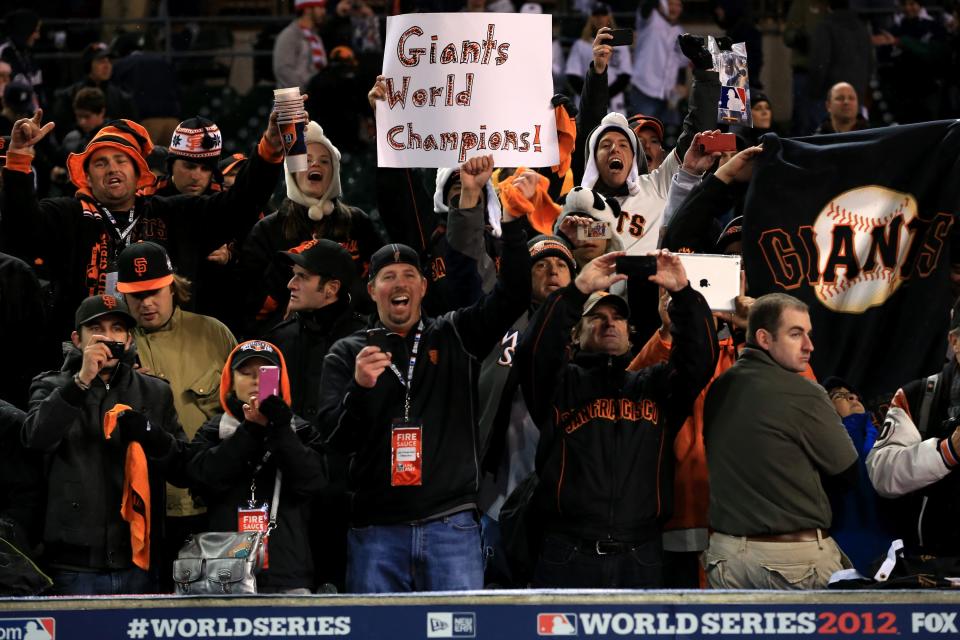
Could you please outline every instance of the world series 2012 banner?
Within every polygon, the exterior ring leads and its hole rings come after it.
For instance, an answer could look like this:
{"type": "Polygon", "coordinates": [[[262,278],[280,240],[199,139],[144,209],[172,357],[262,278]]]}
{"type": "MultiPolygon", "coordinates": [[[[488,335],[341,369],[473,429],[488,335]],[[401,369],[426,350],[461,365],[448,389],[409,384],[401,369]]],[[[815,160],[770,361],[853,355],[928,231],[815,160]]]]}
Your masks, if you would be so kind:
{"type": "Polygon", "coordinates": [[[819,380],[830,375],[842,376],[868,398],[889,394],[907,382],[939,371],[944,361],[951,298],[948,281],[951,244],[955,219],[960,213],[960,121],[941,121],[798,139],[781,139],[774,135],[763,136],[764,152],[758,157],[747,196],[743,229],[744,259],[750,296],[777,291],[791,294],[810,305],[814,347],[811,364],[819,380]]]}
{"type": "Polygon", "coordinates": [[[378,164],[382,167],[455,167],[474,155],[493,154],[497,166],[547,167],[558,163],[556,124],[550,100],[552,95],[551,48],[552,27],[550,15],[482,13],[455,13],[447,14],[407,14],[388,17],[384,53],[383,74],[386,78],[386,100],[378,102],[376,110],[378,164]]]}
{"type": "MultiPolygon", "coordinates": [[[[169,603],[144,601],[114,601],[113,608],[98,608],[99,603],[92,601],[72,610],[56,610],[62,603],[51,602],[51,610],[0,613],[0,637],[21,640],[141,640],[215,638],[312,638],[325,637],[411,640],[441,638],[533,640],[548,637],[613,638],[750,638],[754,640],[773,638],[833,638],[844,637],[955,638],[960,632],[957,598],[937,598],[942,601],[918,604],[924,597],[914,593],[914,602],[907,602],[886,591],[886,600],[899,600],[894,604],[750,604],[733,602],[709,604],[581,604],[554,597],[551,602],[503,604],[481,604],[462,598],[456,603],[404,603],[395,598],[383,603],[345,604],[321,598],[302,598],[296,606],[250,602],[230,604],[228,600],[208,605],[189,600],[170,608],[169,603]]],[[[876,592],[871,599],[881,601],[876,592]]]]}

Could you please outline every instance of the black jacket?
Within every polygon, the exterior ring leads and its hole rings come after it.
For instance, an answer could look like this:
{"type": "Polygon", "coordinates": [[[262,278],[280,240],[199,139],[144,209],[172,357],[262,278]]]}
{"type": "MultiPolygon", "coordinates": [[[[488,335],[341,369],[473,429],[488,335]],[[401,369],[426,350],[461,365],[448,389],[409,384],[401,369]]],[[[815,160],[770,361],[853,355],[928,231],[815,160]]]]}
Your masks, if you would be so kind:
{"type": "MultiPolygon", "coordinates": [[[[365,332],[359,332],[334,344],[325,360],[321,396],[320,424],[332,429],[329,445],[353,456],[350,469],[350,488],[353,492],[352,521],[355,526],[412,522],[475,506],[479,478],[477,381],[480,363],[513,322],[526,309],[530,298],[530,259],[521,225],[513,222],[503,224],[504,259],[496,287],[476,303],[436,318],[422,317],[422,335],[412,382],[410,419],[423,422],[422,486],[391,487],[390,458],[392,420],[403,418],[405,386],[389,368],[382,373],[373,389],[362,388],[353,380],[356,354],[366,345],[365,332]]],[[[393,362],[405,378],[416,328],[405,337],[393,337],[393,362]]]]}
{"type": "Polygon", "coordinates": [[[202,426],[187,449],[190,457],[186,470],[192,490],[202,497],[207,506],[210,531],[236,531],[238,524],[238,507],[246,507],[250,496],[251,480],[256,482],[256,504],[271,504],[277,468],[283,471],[277,515],[278,527],[270,534],[268,545],[268,567],[257,577],[258,587],[276,589],[313,588],[313,564],[307,529],[310,511],[310,498],[326,484],[326,468],[316,431],[300,418],[294,417],[291,427],[275,428],[272,424],[265,427],[245,421],[239,422],[228,413],[212,418],[202,426]],[[236,429],[228,438],[221,437],[222,424],[236,429]],[[266,463],[260,465],[268,451],[270,455],[266,463]]]}
{"type": "Polygon", "coordinates": [[[747,185],[725,183],[713,174],[706,175],[702,182],[694,187],[679,208],[670,224],[666,229],[662,243],[663,248],[676,252],[715,253],[716,242],[723,228],[720,219],[732,209],[742,207],[747,185]]]}
{"type": "Polygon", "coordinates": [[[534,501],[544,517],[545,530],[565,533],[586,539],[646,540],[656,534],[672,512],[673,439],[692,409],[693,402],[713,376],[719,351],[711,313],[703,297],[689,286],[672,294],[671,310],[673,345],[669,362],[634,372],[625,371],[632,354],[613,356],[603,353],[578,352],[570,361],[564,357],[572,327],[579,321],[587,297],[572,284],[553,293],[539,309],[517,348],[516,365],[520,367],[522,388],[531,416],[542,432],[537,454],[537,470],[541,480],[534,501]]]}
{"type": "Polygon", "coordinates": [[[365,327],[366,320],[352,310],[344,298],[331,305],[311,312],[297,312],[289,319],[277,325],[264,338],[276,345],[285,356],[291,389],[292,407],[294,413],[311,422],[316,417],[319,407],[320,386],[324,357],[335,342],[365,327]]]}
{"type": "Polygon", "coordinates": [[[8,366],[3,367],[0,373],[0,397],[24,410],[28,407],[28,393],[32,379],[42,371],[57,367],[62,361],[59,344],[63,334],[55,334],[49,330],[44,294],[37,278],[30,266],[18,258],[0,253],[0,334],[10,336],[29,328],[31,339],[10,340],[6,346],[8,366]]]}
{"type": "MultiPolygon", "coordinates": [[[[104,437],[103,418],[105,413],[120,402],[146,415],[150,422],[183,441],[186,437],[174,410],[172,393],[167,382],[135,371],[125,362],[120,364],[108,385],[95,377],[90,390],[83,391],[74,383],[73,376],[80,368],[83,354],[71,346],[61,371],[43,373],[35,379],[31,388],[30,409],[22,430],[22,439],[27,448],[47,453],[48,485],[44,533],[45,561],[54,566],[87,570],[121,570],[132,566],[129,526],[120,516],[126,449],[115,436],[109,440],[104,437]]],[[[182,476],[166,474],[177,451],[172,448],[164,458],[148,458],[152,512],[151,547],[152,565],[158,556],[165,512],[165,480],[184,487],[182,476]]]]}
{"type": "Polygon", "coordinates": [[[13,528],[16,540],[11,540],[27,553],[38,543],[43,522],[43,512],[46,490],[42,457],[38,452],[25,450],[20,437],[22,426],[26,418],[26,413],[4,401],[0,400],[0,484],[0,518],[13,528]]]}
{"type": "MultiPolygon", "coordinates": [[[[37,199],[31,175],[5,168],[3,172],[4,188],[0,196],[0,241],[9,252],[32,264],[37,257],[42,258],[42,273],[56,284],[56,312],[55,325],[60,335],[67,335],[74,327],[74,312],[84,298],[104,292],[104,275],[124,245],[110,233],[107,221],[87,210],[79,198],[63,198],[37,199]]],[[[139,219],[131,235],[132,241],[149,240],[165,246],[178,273],[194,280],[201,263],[209,253],[231,239],[244,236],[256,220],[271,194],[279,176],[282,165],[269,162],[255,153],[241,170],[232,189],[210,196],[136,197],[135,214],[139,219]]]]}

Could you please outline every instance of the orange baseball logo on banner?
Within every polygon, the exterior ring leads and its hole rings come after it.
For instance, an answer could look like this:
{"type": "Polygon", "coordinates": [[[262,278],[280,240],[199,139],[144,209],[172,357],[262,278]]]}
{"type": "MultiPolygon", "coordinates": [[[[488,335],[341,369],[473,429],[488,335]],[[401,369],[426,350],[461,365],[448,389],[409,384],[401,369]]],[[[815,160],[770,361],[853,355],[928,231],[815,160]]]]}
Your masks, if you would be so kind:
{"type": "Polygon", "coordinates": [[[147,270],[147,260],[142,257],[138,257],[140,258],[135,258],[133,262],[134,270],[137,275],[143,275],[147,270]]]}

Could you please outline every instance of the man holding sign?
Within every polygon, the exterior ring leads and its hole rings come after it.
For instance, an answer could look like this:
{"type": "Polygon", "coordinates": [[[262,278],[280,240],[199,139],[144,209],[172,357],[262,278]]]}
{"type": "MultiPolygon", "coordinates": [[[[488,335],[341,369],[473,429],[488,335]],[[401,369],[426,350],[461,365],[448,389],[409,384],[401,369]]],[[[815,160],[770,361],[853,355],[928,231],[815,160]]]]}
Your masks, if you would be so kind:
{"type": "MultiPolygon", "coordinates": [[[[503,265],[495,288],[472,305],[435,318],[424,317],[420,306],[427,288],[417,252],[405,245],[389,244],[372,255],[368,290],[377,306],[378,317],[370,328],[335,343],[324,361],[319,418],[322,427],[332,429],[329,445],[350,455],[351,529],[348,535],[347,590],[355,593],[479,589],[484,585],[477,506],[478,468],[477,380],[480,363],[518,316],[524,312],[530,302],[530,260],[521,226],[511,214],[503,213],[503,265]]],[[[493,157],[481,156],[462,164],[460,206],[465,216],[484,216],[480,194],[493,169],[493,157]]]]}

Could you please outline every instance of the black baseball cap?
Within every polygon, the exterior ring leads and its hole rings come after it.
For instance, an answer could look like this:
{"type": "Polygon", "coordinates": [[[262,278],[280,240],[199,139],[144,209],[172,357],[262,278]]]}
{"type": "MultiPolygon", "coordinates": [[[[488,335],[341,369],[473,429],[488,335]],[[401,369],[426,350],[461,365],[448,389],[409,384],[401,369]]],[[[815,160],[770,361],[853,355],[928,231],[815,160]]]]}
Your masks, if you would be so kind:
{"type": "Polygon", "coordinates": [[[730,220],[721,232],[715,244],[715,251],[722,254],[728,246],[733,243],[742,240],[742,234],[743,216],[736,216],[730,220]]]}
{"type": "Polygon", "coordinates": [[[954,331],[960,328],[960,300],[957,300],[952,308],[951,313],[951,318],[949,326],[949,331],[954,331]]]}
{"type": "Polygon", "coordinates": [[[135,326],[137,322],[130,313],[126,304],[122,299],[108,294],[103,294],[89,297],[82,301],[75,314],[75,328],[78,332],[82,327],[103,316],[111,314],[117,314],[125,320],[128,328],[135,326]]]}
{"type": "Polygon", "coordinates": [[[369,279],[373,280],[381,269],[392,264],[409,264],[414,266],[420,271],[420,260],[419,256],[415,250],[407,245],[395,243],[391,243],[384,246],[379,249],[371,256],[369,272],[369,279]]]}
{"type": "Polygon", "coordinates": [[[281,366],[281,362],[279,352],[276,347],[267,341],[259,340],[250,340],[239,344],[235,351],[230,365],[233,370],[237,369],[245,362],[253,358],[261,358],[269,362],[275,366],[281,366]]]}
{"type": "Polygon", "coordinates": [[[348,292],[356,279],[356,270],[350,253],[339,243],[326,239],[315,239],[294,250],[279,252],[286,261],[298,265],[315,274],[341,281],[341,291],[348,292]]]}
{"type": "Polygon", "coordinates": [[[83,70],[89,73],[92,62],[98,59],[111,57],[112,53],[108,44],[101,42],[94,42],[89,44],[85,47],[81,57],[83,70]]]}
{"type": "Polygon", "coordinates": [[[130,245],[123,250],[117,258],[118,274],[117,290],[122,293],[135,293],[159,289],[173,283],[173,267],[168,253],[161,245],[146,241],[130,245]]]}
{"type": "Polygon", "coordinates": [[[830,376],[823,380],[822,385],[829,395],[834,389],[843,388],[850,392],[859,394],[853,385],[852,385],[840,377],[836,376],[830,376]]]}
{"type": "Polygon", "coordinates": [[[34,100],[35,92],[31,85],[21,81],[15,80],[10,82],[5,86],[2,97],[4,106],[9,107],[15,114],[31,116],[35,113],[34,100]]]}

